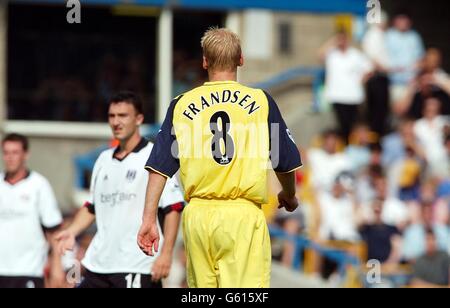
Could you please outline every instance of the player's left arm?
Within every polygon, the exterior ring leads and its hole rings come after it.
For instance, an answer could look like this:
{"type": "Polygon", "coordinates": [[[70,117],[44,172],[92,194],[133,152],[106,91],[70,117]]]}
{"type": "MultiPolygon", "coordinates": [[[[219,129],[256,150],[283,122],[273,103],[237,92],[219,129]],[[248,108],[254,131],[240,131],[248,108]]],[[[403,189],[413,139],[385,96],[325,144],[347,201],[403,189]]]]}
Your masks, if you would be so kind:
{"type": "Polygon", "coordinates": [[[296,184],[295,171],[303,165],[299,151],[275,101],[268,93],[264,91],[265,96],[266,95],[269,107],[268,123],[269,127],[270,149],[270,157],[273,168],[282,187],[282,191],[278,194],[279,208],[283,207],[290,212],[294,211],[298,206],[298,201],[296,197],[296,184]]]}

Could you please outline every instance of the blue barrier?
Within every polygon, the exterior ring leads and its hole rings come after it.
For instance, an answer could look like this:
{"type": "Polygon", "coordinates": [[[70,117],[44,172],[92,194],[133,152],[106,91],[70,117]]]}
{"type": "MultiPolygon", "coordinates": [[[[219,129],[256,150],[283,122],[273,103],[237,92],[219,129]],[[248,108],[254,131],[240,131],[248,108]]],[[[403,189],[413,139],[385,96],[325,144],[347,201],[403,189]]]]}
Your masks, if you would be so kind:
{"type": "Polygon", "coordinates": [[[273,226],[269,226],[269,231],[271,236],[277,238],[290,241],[295,245],[293,262],[292,267],[298,270],[302,270],[302,253],[306,248],[313,249],[321,255],[337,263],[338,265],[338,270],[341,277],[344,277],[346,273],[346,269],[347,265],[360,266],[360,261],[357,257],[349,255],[349,254],[341,250],[322,246],[301,235],[290,235],[281,229],[277,227],[273,226]]]}
{"type": "Polygon", "coordinates": [[[270,78],[267,80],[253,84],[252,87],[266,89],[270,89],[279,86],[281,86],[287,82],[303,77],[313,77],[313,82],[312,86],[313,90],[313,104],[312,108],[314,112],[318,112],[320,108],[320,97],[319,93],[324,80],[325,72],[322,67],[309,67],[299,66],[282,72],[275,76],[270,78]]]}

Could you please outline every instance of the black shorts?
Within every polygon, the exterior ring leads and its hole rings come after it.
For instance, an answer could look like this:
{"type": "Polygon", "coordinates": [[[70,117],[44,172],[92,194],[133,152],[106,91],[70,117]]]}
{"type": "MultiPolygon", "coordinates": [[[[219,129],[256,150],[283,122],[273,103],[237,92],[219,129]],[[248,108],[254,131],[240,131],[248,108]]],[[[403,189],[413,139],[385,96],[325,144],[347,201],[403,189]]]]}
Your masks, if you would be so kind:
{"type": "Polygon", "coordinates": [[[138,274],[134,273],[101,274],[94,273],[88,270],[86,270],[83,281],[81,283],[77,288],[146,288],[162,288],[162,284],[161,281],[155,282],[151,281],[151,275],[138,274]]]}
{"type": "Polygon", "coordinates": [[[44,280],[43,278],[31,277],[12,277],[0,276],[0,288],[44,288],[44,280]]]}

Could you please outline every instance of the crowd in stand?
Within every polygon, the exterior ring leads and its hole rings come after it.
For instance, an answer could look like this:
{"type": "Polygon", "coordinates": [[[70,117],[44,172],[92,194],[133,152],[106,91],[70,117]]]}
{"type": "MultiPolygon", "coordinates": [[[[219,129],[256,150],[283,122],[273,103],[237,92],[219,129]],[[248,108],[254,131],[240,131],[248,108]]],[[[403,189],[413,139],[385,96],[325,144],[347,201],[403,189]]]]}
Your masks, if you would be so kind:
{"type": "MultiPolygon", "coordinates": [[[[365,243],[367,255],[366,260],[378,260],[384,268],[396,272],[401,268],[408,267],[409,279],[402,282],[412,285],[449,285],[450,252],[450,122],[448,116],[450,112],[450,78],[441,67],[442,56],[440,50],[433,48],[425,49],[420,36],[412,27],[412,19],[405,13],[399,13],[393,16],[390,29],[385,15],[382,23],[371,26],[366,33],[360,48],[353,47],[348,34],[341,31],[318,51],[326,69],[325,96],[332,105],[336,116],[337,127],[323,132],[309,149],[304,152],[305,169],[301,171],[301,191],[312,191],[311,196],[304,198],[303,212],[283,218],[282,222],[289,233],[298,233],[302,230],[315,241],[325,244],[330,241],[338,241],[352,244],[365,243]]],[[[286,249],[283,258],[285,265],[291,265],[293,251],[286,249]]],[[[329,265],[325,260],[320,270],[327,279],[333,271],[329,271],[329,265]]]]}

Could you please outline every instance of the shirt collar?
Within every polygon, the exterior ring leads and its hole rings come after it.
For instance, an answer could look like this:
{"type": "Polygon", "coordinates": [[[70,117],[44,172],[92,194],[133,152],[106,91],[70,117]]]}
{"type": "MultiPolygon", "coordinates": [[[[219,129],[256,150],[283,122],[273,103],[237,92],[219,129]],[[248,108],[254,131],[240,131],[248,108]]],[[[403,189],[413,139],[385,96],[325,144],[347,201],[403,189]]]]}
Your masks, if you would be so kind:
{"type": "Polygon", "coordinates": [[[140,141],[131,152],[127,154],[124,158],[120,159],[116,158],[117,153],[121,150],[120,147],[120,145],[116,148],[113,154],[113,158],[119,160],[119,161],[123,161],[130,153],[137,153],[139,152],[148,145],[149,141],[146,139],[142,137],[140,141]]]}
{"type": "Polygon", "coordinates": [[[31,175],[31,171],[29,170],[27,170],[24,178],[20,179],[19,181],[14,184],[9,183],[8,180],[8,173],[5,173],[4,177],[4,181],[10,184],[11,185],[15,185],[23,181],[24,180],[26,180],[31,175]]]}
{"type": "Polygon", "coordinates": [[[231,80],[227,80],[225,81],[213,81],[205,82],[204,85],[207,86],[213,85],[226,84],[236,84],[239,82],[231,80]]]}

